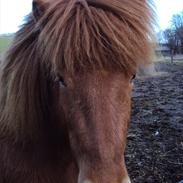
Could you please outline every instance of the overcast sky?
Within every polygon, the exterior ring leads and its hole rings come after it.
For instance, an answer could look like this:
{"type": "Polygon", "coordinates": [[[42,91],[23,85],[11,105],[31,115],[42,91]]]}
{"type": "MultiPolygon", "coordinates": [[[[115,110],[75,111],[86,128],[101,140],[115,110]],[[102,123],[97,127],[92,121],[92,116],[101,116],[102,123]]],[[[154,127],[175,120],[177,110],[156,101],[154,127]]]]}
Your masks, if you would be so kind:
{"type": "MultiPolygon", "coordinates": [[[[31,11],[31,8],[32,0],[0,0],[0,34],[16,32],[18,29],[19,25],[21,25],[24,17],[26,15],[31,11]]],[[[181,11],[183,11],[183,0],[155,0],[155,1],[157,8],[157,13],[159,21],[158,20],[161,29],[165,29],[168,25],[171,18],[173,14],[175,14],[181,11]]]]}

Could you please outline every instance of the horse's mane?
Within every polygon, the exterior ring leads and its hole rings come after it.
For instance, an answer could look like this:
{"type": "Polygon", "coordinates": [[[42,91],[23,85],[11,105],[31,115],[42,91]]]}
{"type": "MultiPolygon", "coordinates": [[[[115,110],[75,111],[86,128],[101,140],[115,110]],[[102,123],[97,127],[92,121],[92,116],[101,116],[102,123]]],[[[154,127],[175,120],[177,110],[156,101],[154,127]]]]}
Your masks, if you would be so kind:
{"type": "Polygon", "coordinates": [[[78,0],[66,1],[62,0],[52,5],[47,13],[42,18],[39,23],[38,27],[42,30],[39,36],[39,43],[43,53],[43,57],[50,63],[52,59],[52,66],[59,72],[64,70],[67,72],[72,73],[79,70],[85,70],[89,68],[96,69],[111,69],[118,70],[129,73],[134,71],[134,66],[138,63],[146,63],[149,59],[151,49],[150,40],[152,36],[152,11],[150,11],[151,3],[148,3],[144,0],[132,0],[134,1],[124,0],[78,0]]]}
{"type": "Polygon", "coordinates": [[[53,75],[60,74],[64,72],[74,75],[78,72],[82,72],[90,70],[97,70],[101,69],[113,72],[120,71],[131,75],[135,70],[137,64],[148,62],[151,51],[151,43],[153,20],[152,2],[144,0],[72,0],[59,0],[49,5],[49,7],[37,21],[31,13],[27,19],[27,22],[16,35],[12,45],[8,51],[1,67],[0,89],[0,132],[1,136],[9,134],[11,138],[26,136],[32,137],[39,133],[41,128],[50,118],[49,114],[51,99],[50,83],[53,75]]]}

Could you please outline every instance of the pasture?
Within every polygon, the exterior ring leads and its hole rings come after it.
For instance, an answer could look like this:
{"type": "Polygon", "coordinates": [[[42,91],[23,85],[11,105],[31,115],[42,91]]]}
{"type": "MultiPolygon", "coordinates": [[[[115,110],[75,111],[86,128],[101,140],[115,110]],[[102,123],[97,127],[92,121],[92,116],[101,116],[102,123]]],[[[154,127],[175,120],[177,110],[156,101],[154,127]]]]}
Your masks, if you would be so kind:
{"type": "Polygon", "coordinates": [[[6,50],[9,45],[11,42],[13,38],[13,36],[11,35],[0,35],[0,53],[1,53],[6,50]]]}
{"type": "Polygon", "coordinates": [[[155,69],[161,73],[151,77],[143,77],[135,81],[132,96],[132,117],[128,137],[126,153],[126,161],[129,173],[133,183],[177,183],[183,180],[183,107],[183,61],[179,60],[172,64],[168,61],[159,62],[155,64],[155,69]]]}

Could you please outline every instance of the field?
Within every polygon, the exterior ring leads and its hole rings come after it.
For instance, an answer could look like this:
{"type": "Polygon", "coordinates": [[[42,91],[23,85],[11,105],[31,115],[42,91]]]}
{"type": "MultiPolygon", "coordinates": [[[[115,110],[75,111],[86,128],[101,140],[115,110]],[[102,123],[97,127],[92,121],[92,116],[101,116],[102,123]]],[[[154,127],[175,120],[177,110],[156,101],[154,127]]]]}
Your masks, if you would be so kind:
{"type": "Polygon", "coordinates": [[[155,64],[155,68],[158,72],[154,76],[144,77],[143,76],[135,81],[132,96],[132,118],[128,136],[128,140],[126,152],[126,161],[129,173],[133,183],[178,183],[183,181],[183,61],[179,60],[173,64],[169,62],[160,62],[155,64]]]}
{"type": "Polygon", "coordinates": [[[13,38],[13,36],[11,35],[0,35],[0,53],[1,53],[6,50],[9,45],[11,42],[13,38]]]}

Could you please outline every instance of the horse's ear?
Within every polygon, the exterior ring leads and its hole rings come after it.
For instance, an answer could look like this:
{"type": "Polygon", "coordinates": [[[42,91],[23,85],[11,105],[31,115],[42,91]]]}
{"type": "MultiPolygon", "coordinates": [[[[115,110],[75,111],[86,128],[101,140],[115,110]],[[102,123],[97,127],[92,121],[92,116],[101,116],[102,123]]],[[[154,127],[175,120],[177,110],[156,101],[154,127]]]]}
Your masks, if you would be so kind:
{"type": "Polygon", "coordinates": [[[33,17],[34,15],[35,20],[38,20],[43,16],[47,6],[47,3],[43,1],[45,0],[33,0],[32,7],[33,17]]]}

